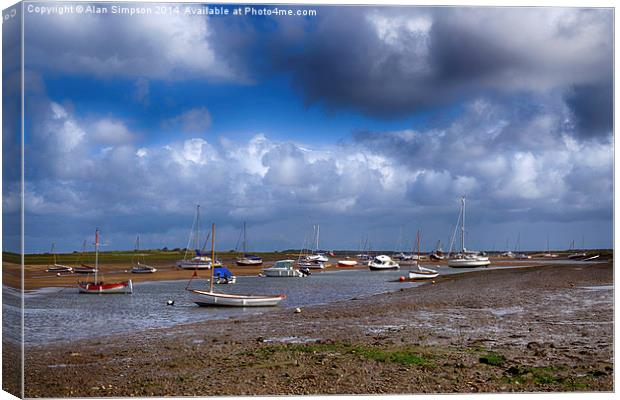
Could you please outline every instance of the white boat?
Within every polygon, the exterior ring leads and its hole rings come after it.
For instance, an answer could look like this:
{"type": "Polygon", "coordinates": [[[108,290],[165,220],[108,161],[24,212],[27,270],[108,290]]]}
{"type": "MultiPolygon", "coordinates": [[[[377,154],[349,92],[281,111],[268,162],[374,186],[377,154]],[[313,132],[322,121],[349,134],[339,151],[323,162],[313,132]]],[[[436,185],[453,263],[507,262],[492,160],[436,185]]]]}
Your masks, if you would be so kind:
{"type": "Polygon", "coordinates": [[[80,266],[76,266],[73,268],[73,272],[77,274],[88,274],[95,273],[97,272],[97,268],[86,264],[81,264],[80,266]]]}
{"type": "Polygon", "coordinates": [[[369,262],[368,266],[370,270],[386,270],[399,269],[400,265],[394,261],[387,255],[379,255],[369,262]]]}
{"type": "Polygon", "coordinates": [[[95,235],[95,258],[94,279],[91,281],[78,281],[78,285],[79,293],[92,294],[132,294],[133,290],[132,280],[116,282],[104,282],[98,275],[98,262],[99,240],[99,231],[97,228],[95,235]]]}
{"type": "Polygon", "coordinates": [[[144,260],[144,254],[139,254],[140,248],[140,239],[139,234],[136,239],[135,254],[132,258],[132,262],[133,266],[132,265],[131,273],[136,273],[140,274],[147,273],[153,273],[157,271],[157,269],[144,263],[142,263],[135,258],[140,257],[144,260]]]}
{"type": "Polygon", "coordinates": [[[409,270],[408,274],[408,278],[410,279],[414,279],[418,280],[423,279],[431,279],[437,277],[439,274],[439,272],[433,269],[428,268],[421,266],[418,265],[417,270],[409,270]]]}
{"type": "MultiPolygon", "coordinates": [[[[209,257],[201,254],[200,243],[200,205],[197,205],[195,217],[193,222],[183,260],[176,261],[176,266],[181,269],[211,269],[212,265],[212,259],[209,257]],[[190,258],[191,253],[196,254],[190,258]]],[[[203,250],[208,240],[208,235],[204,245],[203,250]]]]}
{"type": "Polygon", "coordinates": [[[325,263],[321,261],[305,258],[300,259],[297,263],[299,268],[316,269],[324,269],[325,267],[325,263]]]}
{"type": "Polygon", "coordinates": [[[51,248],[51,253],[53,257],[53,264],[48,266],[48,267],[45,272],[56,272],[54,273],[66,272],[70,273],[74,270],[73,269],[72,267],[60,264],[57,263],[56,255],[55,250],[55,242],[53,242],[51,248]]]}
{"type": "Polygon", "coordinates": [[[236,259],[236,264],[240,266],[245,266],[262,265],[263,261],[261,257],[251,254],[247,254],[247,235],[246,224],[244,221],[243,226],[242,235],[243,239],[242,240],[242,244],[243,256],[236,259]]]}
{"type": "Polygon", "coordinates": [[[338,264],[339,267],[352,267],[357,265],[359,263],[355,260],[349,259],[345,259],[343,260],[339,260],[337,264],[338,264]]]}
{"type": "Polygon", "coordinates": [[[269,296],[245,295],[217,293],[211,291],[195,290],[191,290],[193,297],[193,301],[200,306],[218,306],[241,307],[256,307],[277,306],[287,296],[283,295],[269,296]]]}
{"type": "Polygon", "coordinates": [[[298,269],[294,268],[295,260],[281,260],[275,262],[273,266],[263,269],[262,272],[265,276],[270,277],[301,277],[305,275],[298,269]]]}
{"type": "MultiPolygon", "coordinates": [[[[459,220],[461,223],[461,252],[448,259],[448,266],[456,268],[469,268],[486,266],[490,265],[490,261],[488,257],[478,253],[479,252],[468,251],[465,246],[465,197],[461,197],[461,209],[459,215],[459,220]]],[[[456,229],[453,236],[453,240],[456,233],[456,229]]],[[[452,248],[452,242],[450,248],[452,248]]],[[[458,221],[457,226],[458,228],[458,221]]]]}
{"type": "MultiPolygon", "coordinates": [[[[200,306],[217,306],[240,307],[253,307],[276,306],[287,296],[283,295],[269,295],[265,296],[259,295],[247,295],[237,294],[215,293],[214,288],[215,278],[214,273],[215,267],[211,271],[210,287],[208,291],[195,289],[189,289],[189,283],[187,289],[192,295],[193,301],[200,306]]],[[[212,259],[215,259],[215,223],[212,226],[212,259]]]]}
{"type": "Polygon", "coordinates": [[[571,246],[569,247],[569,251],[571,251],[574,253],[570,253],[567,257],[569,259],[579,259],[587,257],[587,254],[584,252],[576,252],[575,249],[574,239],[571,243],[571,246]]]}
{"type": "Polygon", "coordinates": [[[515,258],[515,254],[511,251],[506,251],[508,252],[503,253],[500,255],[501,257],[510,258],[515,258]]]}
{"type": "Polygon", "coordinates": [[[190,259],[186,260],[181,260],[176,263],[176,267],[183,269],[210,269],[212,265],[212,261],[210,257],[204,256],[196,256],[190,259]]]}
{"type": "Polygon", "coordinates": [[[523,260],[524,259],[531,259],[532,257],[533,256],[523,253],[518,253],[520,254],[516,254],[515,259],[523,260]]]}
{"type": "Polygon", "coordinates": [[[318,262],[323,263],[328,262],[328,257],[323,253],[316,253],[318,254],[314,254],[306,256],[306,259],[311,262],[318,262]]]}
{"type": "Polygon", "coordinates": [[[153,273],[157,271],[158,270],[154,267],[138,262],[131,268],[131,273],[153,273]]]}
{"type": "Polygon", "coordinates": [[[448,266],[456,268],[466,268],[481,267],[490,265],[490,261],[488,257],[480,255],[476,253],[471,253],[467,254],[459,253],[455,257],[448,259],[448,266]]]}

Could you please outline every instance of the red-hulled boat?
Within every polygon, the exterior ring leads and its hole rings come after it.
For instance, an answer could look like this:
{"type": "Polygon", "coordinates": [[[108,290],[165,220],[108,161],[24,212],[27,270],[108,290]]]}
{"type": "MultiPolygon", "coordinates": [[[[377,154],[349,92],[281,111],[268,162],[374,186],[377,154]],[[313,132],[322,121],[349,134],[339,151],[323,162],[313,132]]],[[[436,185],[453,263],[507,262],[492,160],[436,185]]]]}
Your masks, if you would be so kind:
{"type": "Polygon", "coordinates": [[[98,280],[98,260],[99,238],[99,229],[96,230],[95,247],[95,256],[94,279],[93,281],[78,281],[78,285],[79,293],[96,294],[111,294],[118,293],[131,294],[133,291],[133,286],[131,280],[119,282],[106,283],[102,280],[98,280]]]}

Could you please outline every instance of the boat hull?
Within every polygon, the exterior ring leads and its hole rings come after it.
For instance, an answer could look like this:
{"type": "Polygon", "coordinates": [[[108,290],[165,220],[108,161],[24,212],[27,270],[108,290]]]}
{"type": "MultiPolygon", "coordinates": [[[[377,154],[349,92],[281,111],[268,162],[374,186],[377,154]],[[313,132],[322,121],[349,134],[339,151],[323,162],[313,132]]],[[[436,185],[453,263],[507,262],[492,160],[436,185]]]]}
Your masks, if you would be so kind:
{"type": "Polygon", "coordinates": [[[235,295],[231,294],[218,293],[196,290],[191,290],[193,297],[193,301],[198,305],[203,307],[208,306],[235,307],[258,307],[277,306],[285,297],[284,295],[270,296],[235,295]]]}
{"type": "Polygon", "coordinates": [[[73,272],[73,268],[69,266],[67,266],[56,264],[56,265],[48,267],[49,268],[45,271],[48,272],[58,272],[56,273],[63,272],[73,272]]]}
{"type": "Polygon", "coordinates": [[[357,261],[351,260],[341,260],[339,261],[338,262],[338,266],[341,267],[352,267],[357,265],[358,263],[357,261]]]}
{"type": "Polygon", "coordinates": [[[381,266],[370,264],[368,266],[370,270],[374,271],[389,270],[396,270],[400,268],[400,266],[399,265],[381,266]]]}
{"type": "Polygon", "coordinates": [[[472,259],[468,259],[465,258],[461,259],[448,259],[448,266],[455,268],[470,268],[481,267],[490,265],[490,261],[488,258],[472,259]]]}
{"type": "Polygon", "coordinates": [[[79,293],[90,294],[131,294],[133,291],[133,285],[131,280],[123,282],[107,283],[79,282],[78,285],[79,293]]]}
{"type": "Polygon", "coordinates": [[[431,279],[436,278],[439,274],[438,272],[422,271],[409,271],[408,276],[409,279],[416,280],[431,279]]]}
{"type": "Polygon", "coordinates": [[[139,274],[143,274],[152,273],[156,272],[158,270],[155,268],[135,268],[131,270],[131,273],[139,274]]]}
{"type": "Polygon", "coordinates": [[[302,277],[303,275],[299,270],[293,269],[280,269],[275,268],[271,269],[263,269],[262,272],[265,276],[270,277],[302,277]]]}
{"type": "Polygon", "coordinates": [[[243,259],[239,259],[235,261],[238,266],[247,266],[262,265],[264,261],[260,260],[243,259]]]}
{"type": "Polygon", "coordinates": [[[179,262],[176,264],[178,268],[188,270],[198,269],[203,270],[207,270],[211,268],[211,263],[199,263],[191,262],[187,261],[189,262],[179,262]]]}

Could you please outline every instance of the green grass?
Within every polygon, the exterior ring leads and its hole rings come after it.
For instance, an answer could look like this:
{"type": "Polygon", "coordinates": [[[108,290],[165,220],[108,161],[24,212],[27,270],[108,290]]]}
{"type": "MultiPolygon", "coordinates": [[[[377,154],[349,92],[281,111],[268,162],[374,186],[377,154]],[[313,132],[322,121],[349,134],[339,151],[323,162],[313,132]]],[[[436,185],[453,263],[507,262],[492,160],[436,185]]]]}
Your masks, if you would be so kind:
{"type": "Polygon", "coordinates": [[[565,384],[580,385],[580,383],[574,381],[568,382],[566,378],[557,373],[565,369],[563,366],[530,367],[522,366],[513,366],[508,369],[509,376],[505,377],[505,381],[509,383],[517,383],[532,382],[539,385],[560,384],[565,384]]]}
{"type": "Polygon", "coordinates": [[[494,366],[502,366],[506,360],[504,356],[498,353],[494,352],[488,352],[487,354],[480,357],[479,360],[480,363],[489,365],[494,366]]]}
{"type": "MultiPolygon", "coordinates": [[[[143,256],[150,262],[173,262],[178,260],[184,256],[185,252],[183,249],[175,249],[171,250],[141,250],[137,252],[132,250],[116,251],[100,251],[98,260],[102,263],[118,263],[131,262],[132,258],[138,255],[143,256]]],[[[67,253],[62,253],[56,254],[56,260],[59,264],[94,263],[95,255],[93,251],[82,253],[81,252],[67,253]]],[[[38,254],[25,254],[25,264],[32,265],[46,265],[52,263],[54,257],[49,253],[42,253],[38,254]]],[[[266,261],[273,261],[285,258],[290,258],[297,255],[291,254],[274,252],[256,253],[252,253],[260,256],[266,261]]],[[[14,263],[20,263],[20,258],[19,254],[8,252],[3,252],[3,260],[14,263]]],[[[217,253],[218,258],[226,260],[240,255],[238,253],[226,251],[217,253]]]]}
{"type": "Polygon", "coordinates": [[[292,345],[273,347],[268,347],[261,349],[265,355],[273,352],[274,350],[279,351],[287,351],[316,354],[333,353],[356,355],[366,359],[382,362],[393,363],[405,365],[432,366],[432,363],[428,356],[422,354],[414,348],[403,348],[395,350],[385,350],[377,347],[360,345],[354,346],[348,344],[338,343],[326,343],[324,344],[314,344],[292,345]]]}

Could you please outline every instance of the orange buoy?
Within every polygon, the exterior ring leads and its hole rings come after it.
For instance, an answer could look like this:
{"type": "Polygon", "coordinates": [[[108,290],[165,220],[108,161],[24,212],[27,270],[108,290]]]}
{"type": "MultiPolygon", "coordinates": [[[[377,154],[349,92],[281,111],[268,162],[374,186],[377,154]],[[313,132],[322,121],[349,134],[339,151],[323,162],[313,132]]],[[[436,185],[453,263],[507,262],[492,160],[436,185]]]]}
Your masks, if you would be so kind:
{"type": "Polygon", "coordinates": [[[403,282],[407,279],[403,276],[400,276],[399,279],[400,282],[403,282]]]}

